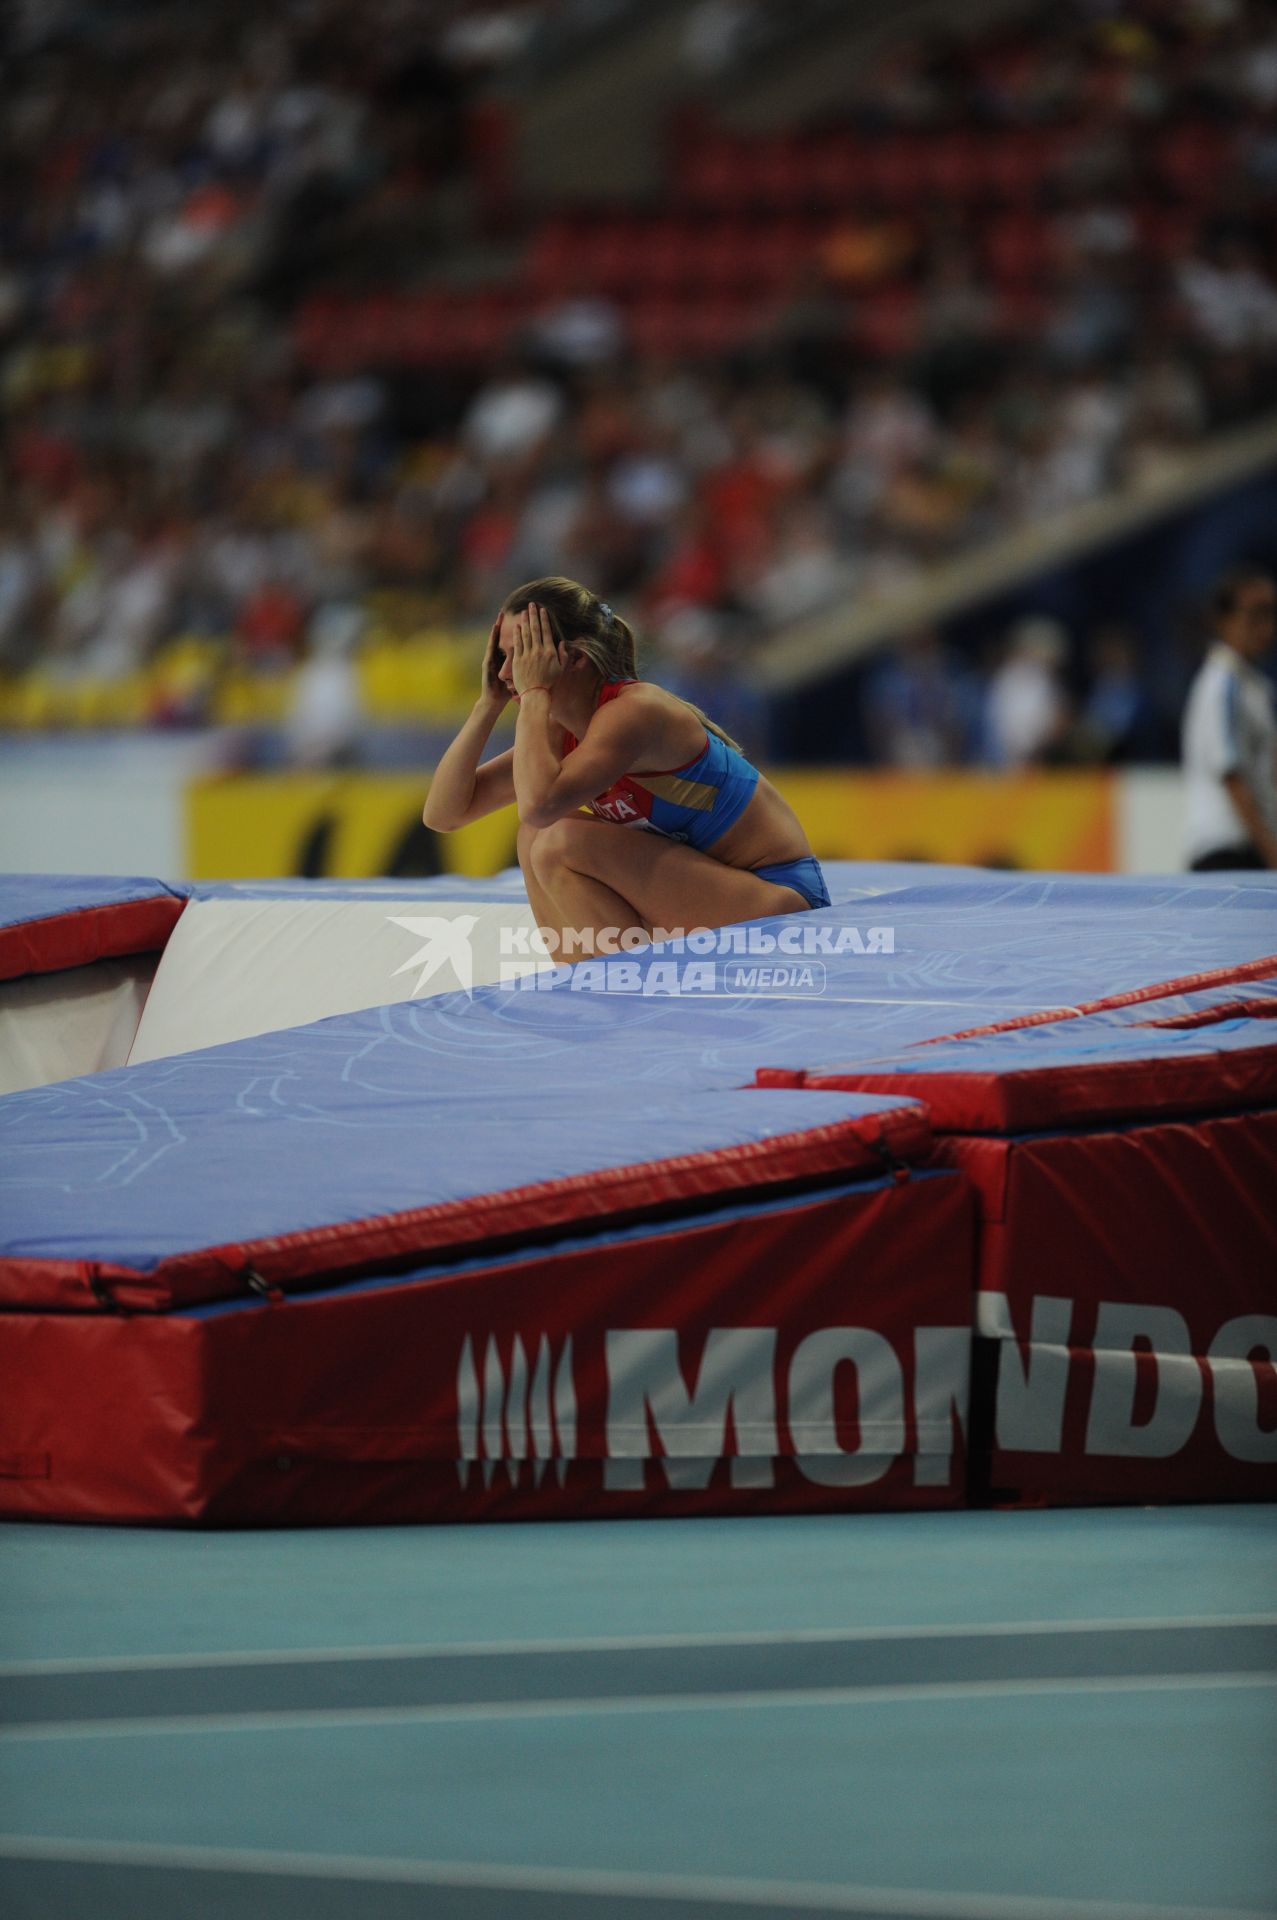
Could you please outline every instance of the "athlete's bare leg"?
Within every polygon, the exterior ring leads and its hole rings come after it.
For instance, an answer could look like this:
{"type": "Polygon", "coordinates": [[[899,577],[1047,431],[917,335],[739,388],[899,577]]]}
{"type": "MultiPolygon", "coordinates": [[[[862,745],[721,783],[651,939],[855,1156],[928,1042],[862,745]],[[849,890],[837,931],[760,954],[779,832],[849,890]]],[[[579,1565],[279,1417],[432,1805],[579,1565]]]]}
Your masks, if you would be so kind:
{"type": "Polygon", "coordinates": [[[538,884],[556,907],[555,929],[565,938],[578,937],[578,952],[618,951],[626,944],[621,936],[665,931],[672,935],[807,909],[803,896],[746,870],[731,868],[696,850],[663,836],[585,819],[565,818],[539,831],[529,854],[538,884]],[[601,938],[607,928],[619,928],[619,936],[601,938]]]}
{"type": "Polygon", "coordinates": [[[538,927],[557,931],[559,925],[558,910],[536,875],[533,854],[534,844],[541,829],[520,825],[517,837],[517,856],[526,884],[530,905],[538,927]]]}

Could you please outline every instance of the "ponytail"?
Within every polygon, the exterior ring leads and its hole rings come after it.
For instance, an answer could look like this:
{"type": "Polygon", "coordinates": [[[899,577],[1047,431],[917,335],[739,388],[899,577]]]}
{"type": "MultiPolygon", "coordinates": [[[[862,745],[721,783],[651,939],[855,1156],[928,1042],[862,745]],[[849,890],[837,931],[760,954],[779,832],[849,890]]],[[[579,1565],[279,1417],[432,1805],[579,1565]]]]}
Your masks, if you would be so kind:
{"type": "Polygon", "coordinates": [[[743,755],[743,749],[736,740],[713,722],[698,705],[684,698],[683,702],[696,716],[709,733],[714,735],[735,751],[743,755]]]}

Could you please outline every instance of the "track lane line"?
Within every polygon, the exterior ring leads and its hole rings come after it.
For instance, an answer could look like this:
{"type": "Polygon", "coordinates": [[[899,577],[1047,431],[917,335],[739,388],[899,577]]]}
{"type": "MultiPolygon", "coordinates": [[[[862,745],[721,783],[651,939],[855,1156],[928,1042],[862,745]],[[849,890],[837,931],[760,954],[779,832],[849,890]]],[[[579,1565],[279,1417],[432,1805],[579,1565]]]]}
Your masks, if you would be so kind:
{"type": "Polygon", "coordinates": [[[315,1662],[492,1657],[498,1659],[523,1655],[851,1643],[1013,1636],[1041,1636],[1112,1632],[1154,1632],[1178,1629],[1220,1629],[1277,1626],[1277,1612],[1236,1615],[1191,1615],[1069,1620],[765,1630],[718,1633],[614,1636],[514,1641],[430,1642],[348,1646],[33,1659],[0,1661],[0,1677],[47,1674],[178,1670],[193,1667],[228,1667],[315,1662]]]}
{"type": "Polygon", "coordinates": [[[188,1872],[237,1873],[385,1884],[585,1897],[745,1906],[762,1910],[891,1915],[918,1920],[1271,1920],[1271,1915],[1252,1909],[1119,1902],[1027,1894],[939,1893],[929,1889],[901,1888],[533,1866],[494,1866],[464,1861],[396,1859],[379,1856],[325,1855],[276,1851],[48,1838],[0,1833],[0,1860],[147,1868],[173,1868],[188,1872]]]}
{"type": "Polygon", "coordinates": [[[546,1700],[516,1700],[393,1708],[330,1708],[73,1721],[12,1723],[0,1729],[0,1746],[36,1741],[234,1732],[251,1733],[348,1726],[383,1726],[567,1717],[754,1710],[770,1708],[854,1706],[875,1702],[894,1704],[916,1700],[954,1700],[1068,1693],[1117,1693],[1277,1688],[1277,1671],[1217,1672],[1012,1679],[1008,1680],[938,1681],[817,1689],[603,1696],[546,1700]]]}

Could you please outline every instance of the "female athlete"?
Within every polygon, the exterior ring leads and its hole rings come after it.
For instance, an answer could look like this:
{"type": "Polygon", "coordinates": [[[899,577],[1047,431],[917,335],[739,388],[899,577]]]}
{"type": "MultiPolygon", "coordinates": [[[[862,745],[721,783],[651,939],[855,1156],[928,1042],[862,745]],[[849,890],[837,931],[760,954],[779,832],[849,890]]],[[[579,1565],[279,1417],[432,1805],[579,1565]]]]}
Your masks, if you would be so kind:
{"type": "Polygon", "coordinates": [[[552,950],[562,959],[627,950],[644,941],[830,904],[824,879],[796,815],[780,794],[698,708],[636,675],[634,633],[597,595],[567,578],[548,577],[522,585],[507,597],[492,628],[485,654],[480,699],[437,768],[422,815],[427,828],[450,832],[515,801],[519,811],[518,854],[534,912],[552,950]],[[512,696],[518,705],[514,746],[481,766],[478,761],[498,716],[512,696]]]}

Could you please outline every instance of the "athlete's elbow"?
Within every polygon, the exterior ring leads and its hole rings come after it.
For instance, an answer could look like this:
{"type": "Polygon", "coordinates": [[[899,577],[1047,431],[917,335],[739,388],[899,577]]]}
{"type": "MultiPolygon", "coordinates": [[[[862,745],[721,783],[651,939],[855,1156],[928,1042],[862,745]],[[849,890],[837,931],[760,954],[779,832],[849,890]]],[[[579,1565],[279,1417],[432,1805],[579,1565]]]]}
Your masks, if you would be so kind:
{"type": "Polygon", "coordinates": [[[526,795],[518,801],[520,825],[538,830],[551,826],[576,810],[579,803],[558,792],[552,786],[539,795],[526,795]]]}
{"type": "Polygon", "coordinates": [[[432,832],[447,833],[455,831],[465,823],[461,818],[448,813],[438,806],[433,806],[428,797],[423,808],[422,817],[423,825],[432,832]]]}

